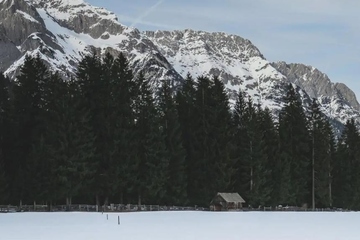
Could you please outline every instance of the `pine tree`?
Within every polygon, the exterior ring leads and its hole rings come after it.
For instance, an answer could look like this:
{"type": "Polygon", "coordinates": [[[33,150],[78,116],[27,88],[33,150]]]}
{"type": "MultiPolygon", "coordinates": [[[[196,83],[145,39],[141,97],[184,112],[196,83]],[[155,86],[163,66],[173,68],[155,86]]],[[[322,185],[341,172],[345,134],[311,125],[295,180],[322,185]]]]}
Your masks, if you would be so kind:
{"type": "Polygon", "coordinates": [[[360,156],[358,147],[359,145],[359,138],[360,138],[358,130],[353,119],[347,121],[345,128],[340,139],[338,143],[337,150],[336,162],[334,167],[336,170],[334,178],[334,189],[335,193],[334,200],[337,206],[349,209],[353,209],[355,210],[360,209],[359,202],[359,185],[360,187],[359,180],[360,180],[359,173],[359,162],[360,156]]]}
{"type": "Polygon", "coordinates": [[[252,206],[264,205],[269,202],[272,187],[269,181],[271,174],[268,157],[265,151],[268,142],[265,138],[265,134],[266,128],[271,127],[265,124],[269,124],[266,120],[271,123],[271,119],[265,119],[266,116],[259,106],[256,108],[253,103],[251,97],[246,101],[243,93],[240,92],[235,106],[234,117],[233,116],[235,127],[235,139],[238,155],[238,160],[237,164],[239,177],[237,183],[239,191],[246,198],[248,203],[252,206]]]}
{"type": "Polygon", "coordinates": [[[49,118],[51,122],[48,127],[47,133],[47,147],[49,154],[47,161],[51,168],[50,174],[57,177],[50,178],[49,183],[51,188],[56,187],[56,191],[53,191],[51,200],[62,199],[66,199],[66,204],[71,204],[73,197],[78,196],[91,181],[94,175],[97,164],[94,160],[95,146],[94,148],[95,137],[89,123],[89,112],[81,103],[82,98],[79,92],[76,82],[72,81],[64,82],[60,79],[54,76],[53,85],[53,97],[49,102],[50,107],[49,112],[49,118]]]}
{"type": "Polygon", "coordinates": [[[8,191],[9,183],[8,176],[4,173],[6,173],[5,163],[9,163],[10,161],[9,157],[7,156],[9,144],[7,143],[8,139],[7,138],[8,136],[9,118],[10,105],[9,100],[9,94],[8,89],[9,81],[0,71],[0,203],[5,203],[8,199],[9,196],[8,191]]]}
{"type": "Polygon", "coordinates": [[[233,143],[234,147],[232,152],[234,160],[236,160],[235,165],[236,172],[235,185],[235,191],[241,193],[245,198],[247,202],[245,195],[249,192],[248,178],[249,170],[246,163],[245,163],[248,156],[248,149],[249,151],[248,142],[247,123],[246,118],[246,114],[247,104],[245,98],[245,93],[239,90],[234,108],[232,116],[233,130],[233,143]]]}
{"type": "Polygon", "coordinates": [[[229,105],[229,100],[224,85],[216,75],[212,80],[213,83],[211,87],[212,97],[209,102],[211,109],[210,129],[208,132],[213,142],[213,144],[211,160],[211,166],[214,170],[214,174],[211,179],[215,179],[213,188],[214,192],[212,194],[213,196],[217,192],[230,192],[234,190],[235,174],[235,159],[233,159],[231,154],[232,148],[232,138],[231,113],[229,105]]]}
{"type": "Polygon", "coordinates": [[[159,101],[158,106],[160,114],[161,124],[165,137],[166,157],[169,162],[169,167],[167,172],[168,176],[167,186],[166,187],[167,191],[166,201],[168,205],[185,205],[187,201],[187,182],[185,160],[185,150],[183,146],[178,114],[176,107],[174,98],[172,95],[172,91],[167,81],[164,81],[159,92],[159,101]]]}
{"type": "Polygon", "coordinates": [[[0,159],[0,204],[5,204],[8,199],[8,183],[7,178],[5,174],[4,164],[2,163],[2,159],[0,159]]]}
{"type": "Polygon", "coordinates": [[[274,185],[273,177],[275,177],[273,173],[273,169],[275,164],[278,157],[278,136],[273,119],[271,113],[269,109],[262,110],[260,106],[257,107],[257,114],[256,139],[258,150],[258,157],[257,161],[255,165],[255,172],[258,176],[258,180],[254,182],[256,191],[257,189],[255,205],[262,205],[260,206],[271,205],[275,203],[272,201],[274,185]]]}
{"type": "Polygon", "coordinates": [[[149,80],[146,80],[141,73],[137,80],[139,83],[139,97],[136,104],[136,111],[137,115],[136,122],[136,133],[138,153],[137,158],[137,170],[134,174],[137,178],[135,183],[137,192],[139,205],[141,205],[143,198],[148,202],[154,201],[155,202],[163,200],[166,193],[166,188],[167,176],[166,171],[168,167],[168,160],[165,154],[164,135],[163,131],[160,127],[160,121],[158,112],[156,108],[152,90],[151,91],[149,80]]]}
{"type": "Polygon", "coordinates": [[[331,192],[329,186],[330,179],[331,175],[331,171],[333,146],[333,138],[331,128],[323,113],[320,110],[319,105],[314,98],[311,108],[311,131],[312,167],[312,174],[311,178],[312,186],[313,207],[315,208],[316,204],[322,207],[329,207],[331,204],[331,192]]]}
{"type": "Polygon", "coordinates": [[[327,146],[327,150],[324,161],[325,172],[327,173],[327,178],[326,176],[328,190],[323,201],[325,206],[333,207],[333,184],[334,168],[334,164],[336,153],[336,144],[334,132],[329,120],[328,119],[325,123],[324,130],[323,130],[325,134],[325,145],[327,146]],[[327,196],[328,199],[326,199],[326,196],[327,196]]]}
{"type": "Polygon", "coordinates": [[[211,92],[212,84],[210,79],[206,77],[198,77],[196,86],[195,99],[195,112],[193,121],[194,121],[194,156],[192,164],[192,174],[194,177],[193,181],[194,197],[195,204],[203,206],[207,206],[212,197],[217,192],[214,188],[216,180],[213,176],[215,176],[216,172],[214,165],[214,160],[211,158],[214,156],[215,142],[211,137],[210,133],[212,125],[211,122],[214,118],[211,106],[212,90],[211,92]]]}
{"type": "Polygon", "coordinates": [[[112,192],[120,192],[120,202],[123,203],[124,197],[131,190],[131,172],[134,172],[136,168],[136,163],[132,160],[136,158],[137,148],[136,150],[135,124],[134,102],[135,103],[138,93],[137,85],[134,78],[128,61],[123,54],[120,54],[113,62],[111,69],[109,69],[110,74],[110,102],[109,129],[112,136],[111,149],[112,155],[111,166],[112,174],[110,178],[113,187],[112,192]]]}
{"type": "Polygon", "coordinates": [[[14,160],[13,164],[17,166],[13,181],[14,196],[18,199],[22,199],[25,197],[27,201],[31,201],[31,195],[35,195],[31,191],[30,183],[32,178],[31,174],[35,174],[35,167],[31,164],[35,161],[29,157],[33,155],[32,151],[37,148],[45,125],[43,121],[45,101],[43,101],[44,95],[44,84],[49,80],[49,72],[46,66],[42,61],[39,55],[35,58],[27,56],[21,70],[20,74],[17,78],[17,84],[14,88],[14,111],[14,123],[16,131],[14,134],[16,139],[16,152],[14,152],[14,160]]]}
{"type": "Polygon", "coordinates": [[[298,94],[290,83],[289,86],[288,91],[284,99],[285,105],[280,114],[279,121],[280,147],[281,154],[280,156],[283,169],[283,176],[281,180],[282,188],[279,193],[282,195],[282,203],[300,206],[305,203],[309,203],[310,195],[311,191],[309,185],[310,177],[309,179],[311,169],[309,155],[309,148],[308,144],[310,139],[308,129],[308,123],[298,94]],[[284,176],[289,173],[291,176],[284,176]]]}
{"type": "Polygon", "coordinates": [[[182,140],[184,148],[186,152],[185,163],[186,168],[187,184],[186,182],[188,198],[191,204],[198,204],[197,196],[198,194],[198,188],[195,182],[197,182],[198,174],[197,169],[193,166],[196,161],[194,144],[195,146],[195,137],[196,125],[194,119],[196,118],[195,97],[195,82],[189,73],[183,83],[182,82],[181,88],[177,91],[176,98],[177,108],[179,116],[180,129],[182,134],[182,140]]]}
{"type": "Polygon", "coordinates": [[[104,197],[106,201],[110,193],[111,186],[109,176],[110,167],[109,152],[109,142],[111,141],[108,134],[108,119],[109,105],[108,107],[109,99],[109,80],[104,72],[105,67],[100,58],[94,54],[86,56],[80,61],[77,73],[77,81],[79,85],[81,94],[83,107],[89,112],[89,125],[93,132],[95,137],[95,144],[94,163],[97,167],[94,176],[94,180],[92,183],[92,188],[96,198],[96,204],[100,206],[100,198],[104,197]]]}

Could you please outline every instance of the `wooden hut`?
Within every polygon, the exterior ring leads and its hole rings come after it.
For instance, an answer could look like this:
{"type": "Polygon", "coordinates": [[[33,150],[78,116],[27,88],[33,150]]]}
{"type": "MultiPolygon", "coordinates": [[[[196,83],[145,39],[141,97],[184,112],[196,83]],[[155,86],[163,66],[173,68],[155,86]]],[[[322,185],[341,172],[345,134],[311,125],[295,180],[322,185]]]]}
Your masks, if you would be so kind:
{"type": "Polygon", "coordinates": [[[242,209],[242,204],[245,203],[244,199],[237,193],[217,193],[215,197],[213,199],[210,204],[210,210],[215,211],[225,211],[242,209]]]}

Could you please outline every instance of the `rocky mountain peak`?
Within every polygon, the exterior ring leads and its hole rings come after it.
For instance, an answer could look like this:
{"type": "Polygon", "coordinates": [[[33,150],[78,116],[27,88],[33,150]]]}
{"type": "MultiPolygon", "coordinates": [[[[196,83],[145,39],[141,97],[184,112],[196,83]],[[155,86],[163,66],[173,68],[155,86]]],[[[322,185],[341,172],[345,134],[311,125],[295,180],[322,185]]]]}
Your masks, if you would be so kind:
{"type": "Polygon", "coordinates": [[[68,6],[73,6],[86,5],[86,3],[82,0],[28,0],[36,4],[47,5],[47,6],[58,7],[58,8],[68,6]]]}
{"type": "Polygon", "coordinates": [[[79,33],[89,34],[92,38],[107,38],[111,35],[121,34],[126,28],[125,26],[119,23],[117,17],[114,13],[102,8],[93,6],[81,0],[53,0],[49,1],[45,0],[32,0],[34,5],[38,8],[46,10],[46,13],[56,20],[61,26],[79,33]]]}
{"type": "Polygon", "coordinates": [[[177,47],[181,46],[186,45],[187,49],[190,50],[196,51],[200,54],[203,49],[207,53],[211,54],[215,54],[220,52],[231,57],[246,58],[255,57],[257,56],[263,58],[261,52],[248,40],[235,35],[230,35],[225,33],[219,32],[213,32],[213,33],[201,31],[197,31],[189,29],[178,31],[180,30],[172,31],[146,31],[145,35],[152,39],[155,39],[158,43],[163,45],[167,45],[168,54],[175,55],[177,47]]]}
{"type": "Polygon", "coordinates": [[[284,62],[271,63],[277,70],[287,77],[289,81],[299,86],[306,91],[311,98],[320,99],[324,99],[325,97],[332,98],[339,98],[346,102],[357,110],[360,110],[360,106],[353,91],[349,89],[346,85],[338,83],[332,83],[328,76],[324,73],[314,67],[302,64],[288,64],[284,62]]]}

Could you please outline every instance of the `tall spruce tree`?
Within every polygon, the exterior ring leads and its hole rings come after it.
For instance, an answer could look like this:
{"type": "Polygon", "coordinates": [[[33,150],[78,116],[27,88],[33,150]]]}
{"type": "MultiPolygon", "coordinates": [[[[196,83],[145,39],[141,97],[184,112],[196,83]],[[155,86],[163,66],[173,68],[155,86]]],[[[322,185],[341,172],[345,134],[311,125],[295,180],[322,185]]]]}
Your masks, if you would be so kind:
{"type": "Polygon", "coordinates": [[[337,153],[335,165],[336,170],[334,174],[334,189],[335,193],[334,199],[336,206],[355,210],[360,209],[359,202],[359,161],[360,157],[359,150],[359,133],[357,128],[353,119],[347,121],[345,128],[340,139],[338,143],[337,149],[337,153]]]}
{"type": "Polygon", "coordinates": [[[291,84],[289,84],[287,93],[284,99],[285,105],[280,113],[279,122],[280,146],[281,156],[280,154],[281,161],[280,163],[283,167],[281,182],[278,183],[281,188],[279,191],[281,203],[299,206],[306,203],[310,203],[310,173],[311,168],[309,156],[309,139],[308,124],[299,95],[295,90],[291,84]]]}
{"type": "Polygon", "coordinates": [[[273,178],[274,177],[273,170],[275,164],[278,157],[278,136],[272,116],[270,110],[266,108],[264,111],[261,107],[257,105],[256,120],[257,125],[255,129],[256,136],[255,140],[257,149],[257,158],[254,166],[256,179],[253,193],[252,194],[252,201],[254,206],[262,206],[275,204],[272,200],[274,183],[273,178]]]}
{"type": "Polygon", "coordinates": [[[246,198],[248,203],[252,206],[266,205],[269,201],[271,190],[271,186],[268,181],[269,181],[271,171],[269,168],[268,159],[265,151],[266,145],[266,139],[264,139],[264,132],[263,128],[267,127],[265,120],[265,112],[263,112],[259,106],[256,108],[251,98],[246,101],[243,93],[240,92],[235,107],[234,118],[237,147],[237,151],[239,155],[237,164],[238,168],[238,174],[239,178],[237,184],[242,195],[246,198]]]}
{"type": "Polygon", "coordinates": [[[207,77],[198,77],[196,86],[195,99],[195,116],[193,120],[195,128],[194,131],[195,135],[194,140],[194,156],[192,164],[192,174],[195,176],[193,186],[195,191],[194,198],[196,204],[198,205],[207,206],[212,197],[217,192],[214,188],[216,180],[213,176],[216,174],[216,170],[213,163],[214,163],[213,156],[214,156],[215,142],[211,137],[210,133],[214,117],[211,105],[212,92],[211,90],[213,82],[207,77]]]}
{"type": "Polygon", "coordinates": [[[235,160],[236,177],[235,178],[235,185],[234,187],[235,191],[241,193],[245,197],[243,193],[248,192],[249,187],[246,183],[248,178],[248,174],[249,170],[245,162],[247,158],[248,148],[247,144],[248,144],[247,130],[246,111],[247,106],[245,93],[239,90],[234,108],[232,116],[233,130],[233,143],[234,147],[232,153],[235,160]]]}
{"type": "Polygon", "coordinates": [[[9,184],[8,175],[4,174],[7,172],[5,163],[9,163],[10,159],[7,155],[8,151],[7,147],[12,147],[7,143],[9,134],[8,133],[10,125],[9,124],[9,113],[10,109],[9,94],[8,86],[10,81],[4,76],[2,72],[0,72],[0,203],[5,204],[9,197],[8,190],[9,184]]]}
{"type": "Polygon", "coordinates": [[[5,204],[8,199],[8,182],[7,178],[5,174],[5,171],[3,161],[4,160],[0,159],[0,204],[5,204]]]}
{"type": "Polygon", "coordinates": [[[135,126],[135,118],[134,105],[139,91],[131,70],[129,66],[129,62],[123,54],[119,54],[119,56],[114,59],[111,69],[108,71],[111,73],[110,78],[110,103],[109,128],[112,139],[111,145],[112,159],[111,163],[112,167],[110,181],[113,187],[113,192],[119,192],[120,202],[124,203],[124,196],[132,190],[131,187],[130,180],[132,176],[131,174],[136,168],[136,162],[132,160],[135,159],[137,150],[136,147],[135,126]]]}
{"type": "Polygon", "coordinates": [[[197,185],[198,171],[194,166],[194,162],[196,164],[194,143],[196,135],[195,132],[196,128],[196,124],[194,120],[196,118],[195,97],[195,80],[188,73],[185,80],[182,84],[176,95],[177,111],[178,109],[180,127],[182,135],[182,140],[186,153],[185,161],[187,181],[187,190],[188,198],[191,204],[198,204],[198,189],[197,185]]]}
{"type": "Polygon", "coordinates": [[[155,104],[149,80],[146,80],[142,74],[140,74],[137,80],[139,84],[139,96],[136,105],[136,112],[137,116],[136,121],[136,133],[138,154],[137,155],[137,168],[134,174],[137,178],[135,183],[138,200],[138,204],[141,205],[142,201],[155,202],[163,201],[166,193],[166,188],[168,163],[166,156],[164,140],[164,133],[161,128],[159,114],[155,104]]]}
{"type": "Polygon", "coordinates": [[[186,176],[185,153],[180,127],[178,114],[173,93],[168,81],[163,81],[162,85],[159,92],[159,97],[158,106],[160,114],[161,124],[164,133],[166,150],[166,157],[169,162],[167,173],[168,175],[168,180],[166,184],[166,203],[169,205],[185,205],[187,202],[187,180],[186,176]]]}
{"type": "Polygon", "coordinates": [[[36,173],[31,156],[33,156],[32,151],[37,148],[37,144],[39,144],[44,125],[43,119],[44,111],[44,103],[43,99],[44,95],[44,84],[49,78],[49,71],[38,55],[36,58],[30,56],[26,56],[23,66],[22,65],[20,74],[17,78],[17,84],[14,88],[13,92],[14,98],[14,106],[13,110],[16,132],[14,133],[16,138],[16,144],[14,147],[18,150],[13,154],[14,159],[13,163],[16,167],[16,173],[11,181],[13,182],[14,196],[19,200],[32,201],[31,183],[32,175],[36,173]]]}
{"type": "Polygon", "coordinates": [[[312,190],[312,201],[314,201],[312,204],[315,209],[316,206],[325,207],[329,207],[331,204],[331,192],[329,187],[329,183],[331,180],[331,172],[332,158],[331,154],[333,150],[333,140],[331,128],[323,113],[320,110],[319,103],[314,99],[310,108],[311,112],[311,116],[310,120],[311,126],[311,148],[312,172],[311,176],[312,190]]]}
{"type": "Polygon", "coordinates": [[[324,162],[323,160],[324,166],[324,172],[326,172],[328,176],[326,177],[327,181],[327,185],[328,189],[327,194],[323,195],[324,197],[323,203],[325,207],[326,206],[333,207],[333,187],[334,169],[334,165],[336,153],[336,143],[335,136],[333,130],[333,128],[330,123],[328,119],[326,122],[325,120],[325,125],[323,130],[325,134],[325,144],[327,151],[324,157],[325,157],[324,162]]]}
{"type": "Polygon", "coordinates": [[[277,185],[280,181],[280,177],[282,173],[282,166],[278,164],[279,156],[279,136],[276,124],[273,118],[272,114],[268,108],[263,109],[265,110],[259,110],[259,116],[260,120],[259,127],[261,132],[262,138],[262,144],[261,148],[266,157],[264,164],[266,171],[265,180],[266,178],[266,183],[264,191],[265,198],[263,199],[266,200],[263,204],[274,206],[280,203],[277,189],[277,185]]]}
{"type": "Polygon", "coordinates": [[[214,175],[212,176],[215,180],[212,187],[214,192],[211,194],[216,194],[216,192],[230,192],[234,190],[235,174],[235,159],[231,156],[232,144],[232,138],[231,113],[229,105],[229,100],[223,83],[218,77],[214,76],[212,80],[213,84],[211,88],[212,96],[209,102],[211,109],[211,126],[209,132],[210,138],[214,141],[213,146],[211,160],[211,166],[214,170],[214,175]]]}
{"type": "Polygon", "coordinates": [[[82,104],[89,112],[89,121],[90,127],[93,131],[95,136],[95,152],[94,157],[97,168],[92,185],[93,192],[95,196],[97,205],[101,205],[102,197],[105,203],[110,191],[109,176],[109,171],[110,167],[109,162],[108,153],[109,140],[107,130],[108,123],[107,114],[109,110],[108,105],[108,100],[109,80],[104,73],[104,66],[100,58],[94,54],[83,57],[79,64],[77,74],[77,79],[83,99],[82,104]]]}
{"type": "Polygon", "coordinates": [[[49,118],[51,121],[47,130],[47,142],[48,156],[47,161],[51,164],[50,173],[53,177],[50,180],[51,187],[57,190],[52,192],[50,201],[60,199],[66,200],[66,204],[72,204],[72,198],[84,193],[84,189],[90,184],[95,172],[97,165],[94,159],[95,147],[94,145],[95,137],[90,125],[90,120],[89,111],[82,103],[83,98],[81,96],[76,82],[72,80],[65,82],[55,75],[52,81],[52,97],[49,101],[49,118]]]}

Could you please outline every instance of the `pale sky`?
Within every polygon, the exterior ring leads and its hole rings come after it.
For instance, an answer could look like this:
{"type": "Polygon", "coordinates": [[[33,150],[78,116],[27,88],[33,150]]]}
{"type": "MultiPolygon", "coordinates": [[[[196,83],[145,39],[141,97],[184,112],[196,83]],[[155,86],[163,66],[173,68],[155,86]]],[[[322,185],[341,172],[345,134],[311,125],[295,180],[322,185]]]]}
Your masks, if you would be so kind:
{"type": "Polygon", "coordinates": [[[180,0],[84,0],[93,5],[106,8],[116,14],[122,24],[135,27],[141,30],[178,30],[189,29],[235,34],[248,39],[258,47],[268,61],[285,61],[289,63],[301,63],[314,66],[328,75],[332,82],[342,82],[352,89],[360,101],[360,78],[358,74],[360,67],[360,2],[356,0],[180,0]]]}

